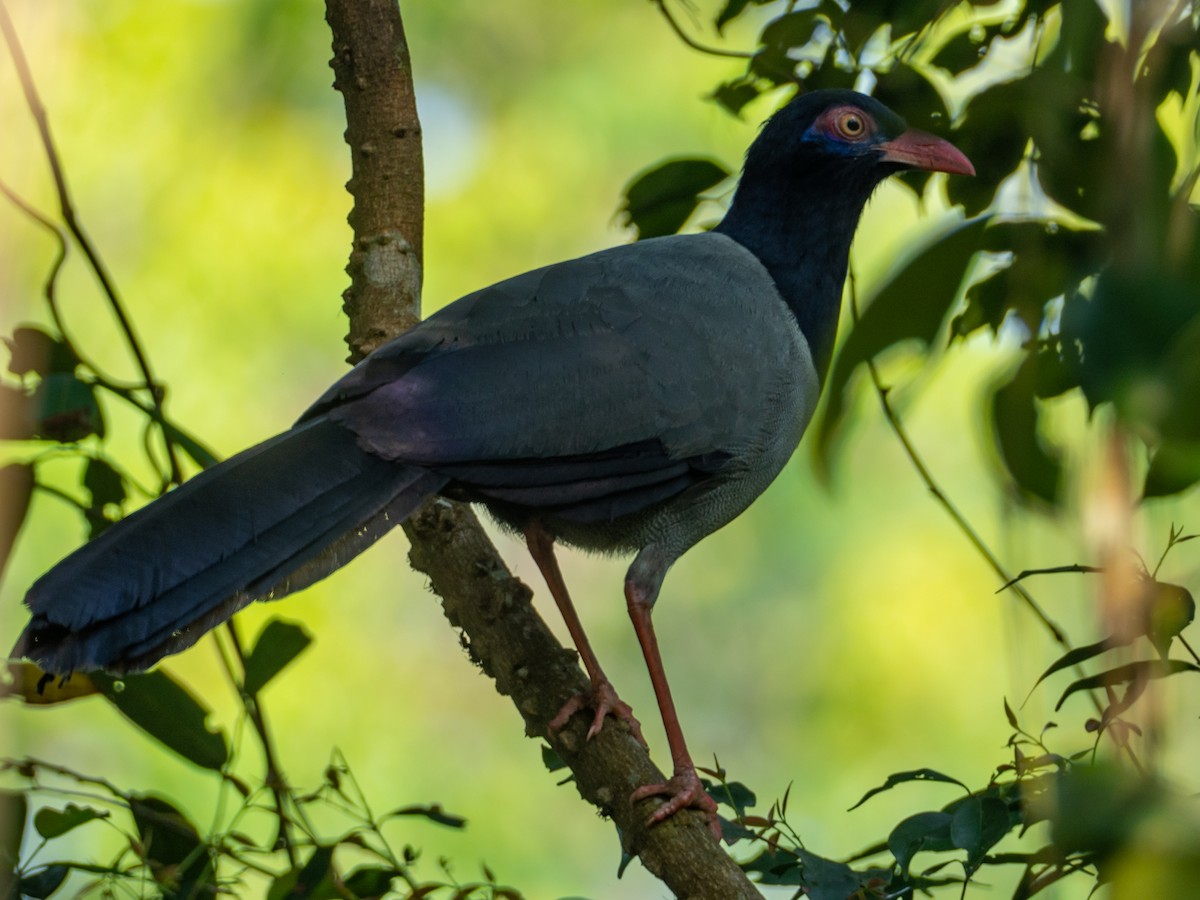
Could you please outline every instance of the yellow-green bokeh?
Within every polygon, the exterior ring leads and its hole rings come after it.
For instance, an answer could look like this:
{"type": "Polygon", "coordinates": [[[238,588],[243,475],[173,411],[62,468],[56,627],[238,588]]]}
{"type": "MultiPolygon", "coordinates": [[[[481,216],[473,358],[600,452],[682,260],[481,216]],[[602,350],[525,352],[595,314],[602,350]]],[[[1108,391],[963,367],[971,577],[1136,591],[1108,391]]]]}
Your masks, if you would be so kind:
{"type": "MultiPolygon", "coordinates": [[[[15,0],[9,3],[44,98],[80,213],[114,275],[178,419],[226,455],[283,429],[343,368],[348,153],[320,2],[15,0]]],[[[1043,632],[1012,600],[929,495],[860,384],[855,419],[829,489],[817,483],[806,447],[749,513],[699,546],[670,573],[655,619],[692,750],[701,763],[715,756],[767,804],[791,785],[791,819],[813,852],[844,856],[881,837],[900,817],[953,799],[946,786],[910,785],[849,814],[845,809],[893,771],[931,766],[978,785],[1005,756],[1004,696],[1017,706],[1056,651],[1043,632]]],[[[615,217],[622,186],[634,172],[672,153],[712,154],[734,167],[767,105],[753,105],[739,122],[702,97],[738,64],[697,55],[676,41],[650,3],[420,2],[402,3],[424,123],[430,179],[424,276],[427,310],[504,276],[629,239],[615,217]]],[[[247,635],[275,615],[303,622],[318,640],[263,697],[289,776],[297,784],[316,784],[334,746],[341,748],[376,809],[435,801],[470,820],[462,834],[419,823],[395,826],[396,840],[454,860],[456,875],[470,880],[482,862],[533,897],[661,897],[666,891],[635,865],[617,882],[618,844],[612,828],[546,771],[509,705],[470,664],[421,579],[409,572],[398,533],[313,591],[239,617],[247,635]]],[[[944,488],[1014,569],[1077,562],[1083,549],[1074,527],[1017,512],[997,488],[979,403],[982,386],[1013,361],[1015,348],[977,340],[922,370],[910,360],[888,360],[887,375],[920,385],[894,398],[944,488]]],[[[215,783],[141,737],[98,700],[45,711],[0,706],[1,752],[50,758],[133,789],[162,791],[206,821],[215,805],[215,783]]],[[[622,562],[566,554],[565,571],[598,652],[621,693],[640,713],[657,759],[667,759],[654,704],[621,597],[622,562]]],[[[46,319],[39,289],[54,245],[11,206],[0,202],[0,288],[4,326],[46,319]]],[[[39,499],[4,580],[0,641],[9,641],[23,622],[19,598],[35,576],[84,535],[80,518],[51,499],[39,499]]],[[[886,186],[867,208],[854,257],[867,287],[940,209],[933,194],[923,207],[906,187],[886,186]]],[[[44,210],[54,206],[45,164],[7,59],[0,60],[0,178],[44,210]]],[[[76,256],[59,285],[65,318],[91,357],[120,377],[134,377],[133,366],[90,278],[76,256]]],[[[165,665],[203,692],[221,726],[234,728],[237,707],[208,641],[165,665]]],[[[1054,615],[1089,640],[1086,585],[1072,577],[1043,590],[1054,615]]],[[[1039,690],[1020,714],[1034,731],[1048,720],[1056,693],[1039,690]]],[[[545,603],[541,584],[521,547],[501,538],[502,551],[545,603]]],[[[1083,709],[1055,718],[1076,750],[1083,709]]],[[[112,442],[136,454],[141,435],[129,428],[112,442]]],[[[1173,513],[1165,510],[1149,523],[1156,543],[1173,513]]],[[[1075,423],[1083,413],[1068,403],[1057,413],[1075,423]]]]}

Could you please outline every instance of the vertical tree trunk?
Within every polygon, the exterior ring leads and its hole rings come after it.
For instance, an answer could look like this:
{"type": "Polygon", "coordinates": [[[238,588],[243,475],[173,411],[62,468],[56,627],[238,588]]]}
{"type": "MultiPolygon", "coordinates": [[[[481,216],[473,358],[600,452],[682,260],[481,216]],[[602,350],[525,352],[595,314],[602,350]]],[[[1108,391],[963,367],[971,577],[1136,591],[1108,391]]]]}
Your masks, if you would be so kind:
{"type": "MultiPolygon", "coordinates": [[[[335,84],[345,102],[353,171],[348,187],[355,205],[348,219],[354,232],[345,305],[350,321],[351,360],[356,360],[419,320],[423,203],[421,145],[407,45],[396,0],[326,0],[327,18],[332,31],[335,84]]],[[[413,567],[427,575],[451,623],[462,630],[473,658],[517,708],[531,737],[545,737],[548,723],[567,698],[589,686],[572,652],[564,649],[530,605],[530,589],[513,577],[467,506],[436,499],[406,523],[413,567]]],[[[629,849],[680,898],[755,898],[760,896],[738,867],[712,839],[700,814],[687,811],[650,830],[643,823],[659,801],[655,798],[631,807],[629,796],[636,785],[665,779],[639,744],[621,727],[610,723],[593,741],[585,741],[586,717],[578,715],[553,743],[573,774],[580,794],[617,823],[629,849]]],[[[619,585],[614,585],[613,603],[623,602],[619,585]]]]}

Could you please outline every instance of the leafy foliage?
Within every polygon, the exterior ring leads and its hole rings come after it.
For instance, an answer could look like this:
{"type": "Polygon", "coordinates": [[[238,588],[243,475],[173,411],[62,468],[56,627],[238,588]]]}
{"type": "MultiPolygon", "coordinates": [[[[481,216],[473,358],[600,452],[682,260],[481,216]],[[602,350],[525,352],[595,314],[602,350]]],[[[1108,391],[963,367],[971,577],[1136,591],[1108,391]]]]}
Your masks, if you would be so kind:
{"type": "MultiPolygon", "coordinates": [[[[1077,393],[1143,444],[1149,456],[1139,489],[1146,499],[1180,492],[1200,481],[1200,301],[1200,235],[1193,206],[1200,174],[1200,13],[1194,3],[1135,4],[1128,27],[1109,22],[1097,3],[1022,3],[867,0],[722,0],[711,22],[716,38],[751,22],[758,37],[742,57],[745,70],[712,89],[712,100],[735,116],[780,87],[864,87],[925,129],[955,129],[955,141],[976,164],[979,177],[947,181],[945,189],[963,217],[863,291],[864,307],[835,363],[817,443],[827,466],[835,454],[856,372],[900,344],[925,352],[981,334],[1020,339],[1023,357],[992,389],[986,405],[1005,482],[1035,508],[1061,513],[1067,452],[1043,427],[1047,400],[1077,393]]],[[[421,819],[456,829],[466,822],[436,806],[403,806],[375,816],[345,761],[336,755],[313,790],[301,793],[277,768],[260,696],[312,640],[300,626],[273,620],[245,654],[233,629],[224,648],[231,685],[267,761],[253,780],[239,775],[236,741],[208,727],[209,711],[189,688],[164,671],[119,680],[100,676],[48,683],[29,665],[10,665],[5,697],[46,706],[109,702],[140,732],[204,771],[232,802],[207,830],[173,800],[36,760],[4,759],[0,769],[18,788],[0,792],[0,896],[48,897],[68,890],[188,896],[257,891],[269,897],[518,897],[486,868],[480,881],[417,877],[418,851],[394,848],[386,830],[421,819]],[[104,862],[78,860],[73,837],[103,830],[118,835],[117,855],[104,862]],[[343,815],[346,828],[319,832],[307,814],[318,807],[343,815]]],[[[1032,687],[1059,681],[1059,705],[1092,703],[1082,735],[1027,731],[1007,701],[1003,711],[1012,730],[1004,758],[982,784],[926,768],[894,773],[855,804],[918,782],[941,784],[956,795],[938,808],[916,808],[849,861],[827,859],[806,848],[788,821],[788,795],[757,816],[755,792],[715,769],[709,793],[731,812],[725,839],[752,854],[743,867],[765,885],[785,885],[819,900],[962,892],[997,867],[1020,867],[1014,900],[1034,896],[1063,880],[1127,887],[1123,896],[1179,896],[1198,881],[1193,849],[1200,840],[1188,800],[1154,773],[1138,712],[1164,679],[1193,688],[1200,662],[1183,636],[1196,608],[1188,588],[1159,581],[1156,570],[1139,573],[1136,627],[1060,653],[1032,687]],[[1146,824],[1172,822],[1180,842],[1147,846],[1146,824]]],[[[0,386],[0,438],[22,442],[29,456],[0,470],[0,486],[10,501],[0,525],[0,564],[6,559],[34,496],[46,494],[77,508],[94,537],[135,503],[181,481],[181,459],[209,466],[214,454],[163,412],[162,391],[129,327],[124,335],[145,377],[131,387],[98,368],[57,317],[57,261],[46,280],[49,324],[19,326],[8,339],[9,373],[0,386]],[[144,416],[153,485],[142,486],[110,448],[110,404],[124,404],[144,416]],[[41,476],[49,459],[77,461],[78,487],[63,492],[41,476]]],[[[622,213],[642,238],[685,228],[730,174],[728,166],[709,159],[677,159],[647,168],[629,183],[622,213]]],[[[35,213],[67,249],[83,249],[119,320],[120,302],[76,222],[63,222],[72,243],[35,213]]],[[[1191,537],[1172,531],[1167,549],[1191,537]]]]}
{"type": "Polygon", "coordinates": [[[829,385],[830,403],[817,440],[826,465],[845,413],[844,393],[856,366],[913,337],[929,348],[940,337],[959,341],[981,330],[1018,334],[1024,339],[1026,361],[994,388],[990,412],[1007,476],[1023,498],[1052,506],[1061,501],[1061,449],[1051,445],[1042,428],[1043,400],[1080,391],[1091,407],[1110,406],[1145,445],[1152,460],[1143,482],[1146,497],[1180,492],[1200,480],[1200,420],[1196,405],[1200,325],[1200,232],[1194,214],[1200,170],[1200,27],[1194,3],[1134,4],[1131,22],[1111,25],[1098,3],[1028,2],[1000,13],[993,4],[820,0],[811,4],[726,2],[713,20],[718,35],[742,16],[763,22],[743,75],[717,86],[711,98],[735,115],[764,93],[789,84],[809,89],[874,85],[874,93],[920,128],[955,131],[955,142],[976,165],[979,177],[950,179],[945,189],[968,217],[866,292],[866,311],[843,348],[829,385]]]}
{"type": "MultiPolygon", "coordinates": [[[[1074,394],[1084,399],[1095,420],[1143,444],[1150,463],[1139,474],[1142,499],[1178,493],[1200,482],[1200,427],[1195,399],[1200,392],[1200,232],[1196,217],[1200,163],[1200,13],[1195,3],[1131,4],[1129,21],[1109,22],[1100,3],[1027,2],[1003,7],[976,1],[755,3],[727,0],[712,21],[718,38],[742,17],[759,29],[756,48],[737,53],[690,39],[692,47],[746,59],[745,73],[715,87],[711,99],[734,115],[776,88],[866,87],[921,129],[955,129],[954,141],[976,165],[978,178],[947,180],[945,190],[963,215],[862,292],[863,304],[830,372],[826,412],[816,432],[819,462],[832,466],[857,371],[866,366],[894,429],[927,485],[997,572],[1003,569],[934,482],[891,409],[874,360],[901,345],[927,353],[983,333],[1022,345],[1022,360],[992,386],[986,405],[1001,473],[1015,497],[1039,511],[1061,514],[1071,448],[1045,430],[1046,401],[1074,394]]],[[[1074,648],[1017,583],[1032,571],[1008,582],[1064,649],[1032,687],[1071,672],[1056,707],[1089,699],[1096,709],[1077,736],[1091,745],[1066,753],[1052,751],[1042,737],[1026,732],[1006,701],[1010,757],[980,789],[931,769],[895,773],[856,804],[913,781],[946,782],[966,792],[939,809],[915,811],[864,853],[844,863],[815,856],[786,822],[787,796],[761,818],[738,806],[725,836],[761,846],[746,868],[766,884],[796,885],[804,895],[831,898],[889,897],[946,887],[961,893],[988,867],[1022,866],[1014,900],[1034,896],[1065,878],[1115,885],[1119,896],[1179,895],[1194,890],[1196,829],[1191,827],[1172,850],[1146,844],[1145,822],[1172,817],[1189,801],[1154,775],[1137,710],[1156,682],[1177,676],[1194,680],[1200,660],[1182,634],[1196,612],[1189,589],[1162,581],[1144,565],[1136,577],[1113,586],[1130,610],[1125,623],[1104,639],[1074,648]],[[1046,843],[1034,850],[999,851],[997,845],[1023,837],[1048,824],[1046,843]],[[855,863],[890,853],[890,864],[860,870],[855,863]]],[[[1072,565],[1046,571],[1096,573],[1113,583],[1106,567],[1072,565]]],[[[1166,550],[1191,537],[1172,529],[1166,550]]]]}

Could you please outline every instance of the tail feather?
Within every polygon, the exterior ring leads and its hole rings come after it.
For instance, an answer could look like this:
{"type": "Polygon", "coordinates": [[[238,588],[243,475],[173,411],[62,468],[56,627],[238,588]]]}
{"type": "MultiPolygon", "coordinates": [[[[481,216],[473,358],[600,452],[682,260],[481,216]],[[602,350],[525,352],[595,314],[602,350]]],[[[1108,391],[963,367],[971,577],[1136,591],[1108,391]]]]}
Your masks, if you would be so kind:
{"type": "Polygon", "coordinates": [[[351,431],[319,418],[260,444],[196,476],[184,485],[117,524],[61,562],[34,585],[25,599],[34,616],[13,650],[56,674],[99,668],[124,671],[148,667],[164,655],[182,649],[254,599],[275,599],[324,577],[369,546],[445,484],[446,479],[419,468],[389,462],[360,450],[351,431]]]}

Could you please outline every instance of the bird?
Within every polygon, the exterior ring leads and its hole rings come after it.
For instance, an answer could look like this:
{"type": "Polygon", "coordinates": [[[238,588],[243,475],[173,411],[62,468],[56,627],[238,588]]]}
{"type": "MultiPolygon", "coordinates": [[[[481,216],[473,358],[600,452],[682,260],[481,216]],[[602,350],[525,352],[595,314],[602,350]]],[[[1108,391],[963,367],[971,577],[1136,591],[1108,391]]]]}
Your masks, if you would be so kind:
{"type": "Polygon", "coordinates": [[[833,350],[852,237],[869,196],[887,176],[908,169],[974,175],[969,160],[947,140],[908,127],[900,116],[870,96],[845,89],[799,92],[768,119],[750,145],[726,214],[710,231],[645,239],[530,271],[466,295],[371,353],[320,396],[290,429],[207,469],[126,517],[63,559],[33,584],[24,598],[32,617],[12,650],[54,676],[99,669],[120,673],[143,670],[192,643],[252,601],[280,599],[338,569],[435,495],[481,504],[501,526],[522,536],[560,610],[589,677],[590,691],[568,700],[548,726],[553,735],[577,712],[590,713],[589,739],[613,716],[645,744],[640,725],[601,667],[582,627],[557,563],[555,544],[634,557],[623,582],[627,608],[652,681],[672,759],[673,773],[665,782],[636,787],[630,798],[665,797],[646,822],[652,826],[689,807],[700,809],[718,842],[721,825],[688,751],[661,660],[651,614],[671,564],[694,545],[741,514],[779,474],[797,447],[817,404],[833,350]]]}

